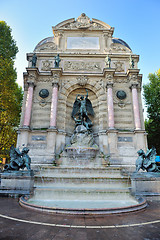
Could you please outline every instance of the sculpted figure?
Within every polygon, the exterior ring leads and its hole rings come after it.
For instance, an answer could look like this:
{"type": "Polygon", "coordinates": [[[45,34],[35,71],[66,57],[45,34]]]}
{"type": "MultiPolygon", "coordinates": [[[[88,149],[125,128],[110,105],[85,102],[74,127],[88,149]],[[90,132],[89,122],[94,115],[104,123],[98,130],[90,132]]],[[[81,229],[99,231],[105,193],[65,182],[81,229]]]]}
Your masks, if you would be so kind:
{"type": "Polygon", "coordinates": [[[90,120],[88,115],[94,116],[94,113],[91,102],[88,98],[88,90],[86,89],[87,94],[86,95],[86,96],[78,94],[76,97],[76,99],[73,106],[72,115],[71,115],[74,120],[75,120],[76,126],[79,125],[83,125],[88,129],[86,130],[90,130],[92,125],[93,125],[91,120],[90,120]],[[78,120],[76,117],[78,114],[78,120]]]}
{"type": "Polygon", "coordinates": [[[56,54],[58,55],[54,57],[55,60],[54,65],[55,63],[55,68],[59,68],[59,64],[61,60],[59,56],[59,54],[56,54]]]}
{"type": "Polygon", "coordinates": [[[141,149],[137,152],[139,156],[136,161],[136,172],[137,172],[141,169],[145,170],[143,166],[143,162],[145,157],[145,154],[143,150],[141,149]]]}
{"type": "Polygon", "coordinates": [[[22,152],[19,152],[21,151],[17,148],[14,148],[13,144],[10,149],[10,162],[9,164],[5,164],[4,166],[4,170],[6,171],[8,170],[17,171],[21,169],[27,168],[27,170],[31,170],[30,166],[31,162],[31,158],[28,155],[29,149],[26,147],[23,148],[22,152]]]}
{"type": "Polygon", "coordinates": [[[111,68],[111,59],[108,54],[107,57],[105,59],[106,64],[107,68],[111,68]]]}
{"type": "Polygon", "coordinates": [[[130,56],[130,68],[132,68],[133,69],[135,65],[134,62],[134,58],[133,60],[132,56],[130,56]]]}
{"type": "Polygon", "coordinates": [[[142,149],[141,149],[137,152],[139,156],[137,160],[136,161],[136,171],[137,173],[140,169],[145,170],[148,172],[160,172],[160,170],[158,166],[155,161],[156,155],[156,151],[155,147],[150,148],[152,149],[148,149],[146,155],[142,149]]]}
{"type": "Polygon", "coordinates": [[[35,53],[34,53],[32,57],[32,61],[31,59],[32,64],[32,68],[35,68],[36,67],[37,57],[35,53]]]}

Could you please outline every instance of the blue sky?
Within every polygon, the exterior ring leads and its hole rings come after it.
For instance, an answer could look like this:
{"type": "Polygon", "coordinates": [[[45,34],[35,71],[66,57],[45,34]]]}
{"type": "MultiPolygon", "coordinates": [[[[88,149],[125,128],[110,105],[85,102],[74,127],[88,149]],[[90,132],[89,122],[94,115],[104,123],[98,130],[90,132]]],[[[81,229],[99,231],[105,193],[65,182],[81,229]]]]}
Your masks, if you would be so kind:
{"type": "Polygon", "coordinates": [[[29,0],[25,1],[19,0],[0,0],[0,20],[4,20],[11,28],[13,37],[16,41],[19,51],[15,63],[17,70],[18,76],[17,80],[20,85],[23,86],[23,73],[27,67],[26,54],[33,51],[38,42],[47,37],[52,36],[52,27],[64,20],[71,18],[77,18],[82,12],[86,13],[88,17],[98,19],[103,21],[115,28],[114,36],[122,39],[127,42],[132,49],[133,53],[140,55],[140,60],[139,64],[140,72],[143,76],[143,83],[148,83],[148,74],[157,71],[160,67],[160,0],[95,0],[63,0],[59,1],[51,0],[47,0],[43,1],[39,0],[29,0]]]}

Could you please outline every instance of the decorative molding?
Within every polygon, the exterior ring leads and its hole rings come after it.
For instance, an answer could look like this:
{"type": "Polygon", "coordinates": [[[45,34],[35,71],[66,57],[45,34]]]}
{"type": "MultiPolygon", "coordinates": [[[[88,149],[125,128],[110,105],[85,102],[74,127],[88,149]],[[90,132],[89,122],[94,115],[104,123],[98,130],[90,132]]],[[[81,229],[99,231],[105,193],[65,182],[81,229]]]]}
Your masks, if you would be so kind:
{"type": "Polygon", "coordinates": [[[53,79],[55,80],[59,80],[60,78],[60,73],[53,73],[53,79]]]}
{"type": "Polygon", "coordinates": [[[113,80],[113,75],[111,74],[106,74],[105,77],[107,81],[112,82],[113,80]]]}
{"type": "Polygon", "coordinates": [[[130,74],[128,78],[129,82],[132,81],[134,82],[137,81],[137,76],[138,78],[137,74],[130,74]]]}
{"type": "Polygon", "coordinates": [[[103,79],[98,79],[97,82],[102,88],[106,87],[104,85],[104,83],[103,79]]]}
{"type": "Polygon", "coordinates": [[[114,62],[113,63],[115,67],[115,71],[118,72],[124,72],[124,66],[123,68],[124,62],[118,61],[114,62]]]}
{"type": "Polygon", "coordinates": [[[127,48],[126,47],[121,45],[121,44],[116,43],[112,43],[110,48],[110,52],[114,51],[115,52],[131,52],[131,50],[127,48]]]}
{"type": "Polygon", "coordinates": [[[128,83],[129,81],[129,79],[127,78],[119,79],[121,78],[113,80],[117,83],[128,83]]]}
{"type": "Polygon", "coordinates": [[[77,81],[80,86],[85,86],[86,85],[88,81],[88,77],[86,76],[79,76],[78,78],[77,76],[77,81]]]}
{"type": "Polygon", "coordinates": [[[36,52],[41,51],[39,52],[43,51],[47,52],[46,51],[48,52],[49,51],[57,50],[57,47],[55,43],[53,42],[49,42],[47,43],[46,43],[36,48],[35,51],[36,52]]]}
{"type": "Polygon", "coordinates": [[[86,70],[89,71],[94,71],[98,70],[99,71],[101,70],[101,66],[100,62],[94,62],[78,61],[65,61],[64,64],[64,71],[70,70],[71,71],[82,71],[86,70]]]}
{"type": "Polygon", "coordinates": [[[84,13],[83,13],[77,18],[76,22],[75,19],[71,19],[64,22],[66,23],[60,24],[59,24],[53,29],[82,29],[97,30],[101,29],[103,30],[107,30],[111,29],[113,32],[113,29],[108,25],[98,20],[94,19],[93,18],[91,22],[90,18],[84,13]]]}
{"type": "Polygon", "coordinates": [[[50,70],[52,66],[51,66],[53,62],[54,61],[46,60],[44,61],[42,61],[42,66],[41,70],[46,71],[50,71],[50,70]]]}
{"type": "Polygon", "coordinates": [[[49,77],[45,78],[38,78],[38,82],[52,82],[53,78],[52,77],[49,77]]]}

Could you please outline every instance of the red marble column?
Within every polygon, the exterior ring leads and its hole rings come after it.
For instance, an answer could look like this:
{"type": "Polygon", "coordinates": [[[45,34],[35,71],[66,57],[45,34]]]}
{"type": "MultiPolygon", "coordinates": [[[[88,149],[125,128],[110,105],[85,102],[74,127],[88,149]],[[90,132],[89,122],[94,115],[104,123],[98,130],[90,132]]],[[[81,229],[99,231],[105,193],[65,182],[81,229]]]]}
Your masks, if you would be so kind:
{"type": "Polygon", "coordinates": [[[132,92],[132,96],[133,108],[134,116],[135,130],[141,130],[141,124],[140,117],[139,104],[138,97],[137,86],[138,85],[134,84],[131,86],[132,92]]]}
{"type": "Polygon", "coordinates": [[[108,111],[108,125],[109,129],[114,129],[115,125],[114,127],[114,114],[113,99],[113,93],[112,91],[113,83],[108,83],[107,86],[107,95],[108,111]]]}
{"type": "Polygon", "coordinates": [[[58,85],[57,83],[53,83],[52,98],[51,107],[50,122],[50,128],[56,128],[57,111],[58,99],[58,85]]]}
{"type": "Polygon", "coordinates": [[[35,83],[31,82],[29,84],[27,95],[25,108],[24,119],[23,126],[25,127],[29,127],[31,118],[32,103],[33,97],[33,92],[34,84],[35,83]]]}

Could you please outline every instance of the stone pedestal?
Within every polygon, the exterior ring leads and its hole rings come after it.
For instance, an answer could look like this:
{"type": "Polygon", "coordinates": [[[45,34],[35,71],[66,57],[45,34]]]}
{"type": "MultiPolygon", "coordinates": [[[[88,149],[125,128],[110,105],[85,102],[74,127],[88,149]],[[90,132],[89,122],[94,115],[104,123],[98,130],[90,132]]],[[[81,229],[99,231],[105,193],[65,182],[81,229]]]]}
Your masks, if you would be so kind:
{"type": "Polygon", "coordinates": [[[34,185],[34,175],[33,170],[29,171],[26,171],[22,170],[24,171],[11,171],[3,172],[1,175],[1,187],[0,191],[2,195],[6,195],[14,197],[17,197],[23,195],[28,195],[32,194],[34,185]]]}
{"type": "Polygon", "coordinates": [[[132,192],[136,195],[142,195],[147,198],[151,199],[152,198],[155,200],[159,200],[160,198],[160,173],[156,173],[143,172],[139,173],[134,173],[131,177],[132,192]]]}

